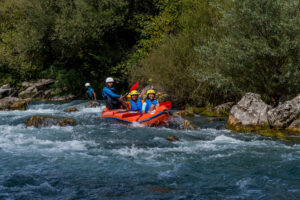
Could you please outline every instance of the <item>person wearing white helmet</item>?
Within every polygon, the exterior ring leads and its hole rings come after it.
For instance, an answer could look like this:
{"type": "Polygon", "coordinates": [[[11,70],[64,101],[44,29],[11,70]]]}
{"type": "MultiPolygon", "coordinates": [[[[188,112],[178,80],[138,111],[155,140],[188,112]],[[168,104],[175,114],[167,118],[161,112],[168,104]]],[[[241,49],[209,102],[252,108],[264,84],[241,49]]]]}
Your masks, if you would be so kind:
{"type": "Polygon", "coordinates": [[[98,100],[96,99],[96,95],[94,91],[94,89],[92,89],[90,83],[85,83],[86,92],[88,97],[88,99],[92,100],[96,100],[94,101],[98,100]]]}
{"type": "Polygon", "coordinates": [[[127,104],[125,103],[124,105],[124,96],[120,95],[115,93],[115,88],[113,87],[114,83],[114,79],[112,77],[108,77],[107,79],[106,77],[106,87],[103,88],[103,92],[102,95],[106,103],[106,105],[110,110],[114,109],[118,109],[123,108],[121,107],[127,104]]]}

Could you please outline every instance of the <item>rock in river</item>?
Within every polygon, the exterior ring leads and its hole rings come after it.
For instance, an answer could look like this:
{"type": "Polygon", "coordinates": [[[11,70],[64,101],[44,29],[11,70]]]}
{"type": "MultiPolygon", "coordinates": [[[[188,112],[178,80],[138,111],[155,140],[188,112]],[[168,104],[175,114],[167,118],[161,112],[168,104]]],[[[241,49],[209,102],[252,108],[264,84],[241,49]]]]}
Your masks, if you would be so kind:
{"type": "Polygon", "coordinates": [[[260,95],[259,94],[251,93],[246,93],[244,97],[236,104],[238,105],[233,106],[230,112],[228,121],[226,127],[229,129],[239,131],[251,131],[269,128],[269,124],[267,114],[268,111],[271,107],[264,102],[262,100],[260,95]]]}
{"type": "Polygon", "coordinates": [[[45,127],[50,126],[56,125],[61,126],[74,126],[76,125],[76,121],[74,119],[68,118],[63,118],[48,116],[33,116],[29,118],[26,123],[26,127],[33,126],[37,128],[45,127]]]}
{"type": "Polygon", "coordinates": [[[287,101],[277,107],[274,108],[268,111],[268,117],[270,125],[274,128],[285,128],[289,126],[300,114],[300,95],[289,101],[287,101]]]}
{"type": "Polygon", "coordinates": [[[179,141],[179,138],[174,135],[170,135],[166,137],[166,141],[167,140],[171,142],[179,141]]]}
{"type": "Polygon", "coordinates": [[[25,110],[27,105],[29,101],[30,100],[24,99],[26,100],[20,100],[19,98],[13,97],[5,97],[7,98],[0,99],[0,110],[25,110]]]}
{"type": "Polygon", "coordinates": [[[75,112],[79,110],[75,107],[71,107],[66,109],[65,108],[64,112],[75,112]]]}

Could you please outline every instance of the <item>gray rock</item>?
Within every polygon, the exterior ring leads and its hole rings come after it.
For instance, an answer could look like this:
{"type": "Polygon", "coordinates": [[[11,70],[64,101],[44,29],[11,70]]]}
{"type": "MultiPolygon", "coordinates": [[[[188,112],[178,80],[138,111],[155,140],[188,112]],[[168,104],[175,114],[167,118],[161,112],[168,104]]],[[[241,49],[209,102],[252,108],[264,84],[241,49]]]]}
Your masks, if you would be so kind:
{"type": "Polygon", "coordinates": [[[240,131],[250,131],[254,130],[263,129],[270,126],[269,125],[267,114],[268,111],[271,107],[266,104],[266,103],[262,101],[261,97],[259,94],[251,93],[246,93],[242,98],[237,104],[238,105],[233,106],[230,112],[227,127],[229,129],[240,131]]]}
{"type": "Polygon", "coordinates": [[[61,96],[55,96],[49,99],[49,100],[54,101],[66,101],[73,100],[75,97],[75,95],[69,94],[71,95],[61,96]]]}
{"type": "Polygon", "coordinates": [[[235,103],[236,102],[229,102],[222,104],[214,107],[213,110],[213,112],[221,115],[223,114],[227,114],[228,116],[228,114],[235,103]]]}
{"type": "Polygon", "coordinates": [[[19,101],[19,99],[15,97],[8,97],[0,99],[0,110],[8,110],[12,104],[13,104],[19,101]]]}
{"type": "Polygon", "coordinates": [[[12,97],[5,97],[7,98],[0,99],[0,110],[25,110],[27,105],[29,101],[29,99],[23,100],[18,99],[20,98],[12,97]]]}
{"type": "Polygon", "coordinates": [[[50,85],[56,82],[54,81],[56,80],[50,79],[40,79],[35,82],[24,82],[23,81],[22,86],[26,88],[31,87],[37,87],[35,88],[40,89],[42,88],[50,85]]]}
{"type": "Polygon", "coordinates": [[[13,88],[9,88],[11,87],[7,84],[5,85],[3,85],[0,89],[0,99],[6,97],[15,97],[17,94],[17,90],[13,88]]]}
{"type": "Polygon", "coordinates": [[[268,111],[268,117],[270,125],[275,128],[285,128],[289,126],[300,114],[300,95],[289,101],[287,101],[280,105],[268,111]]]}
{"type": "Polygon", "coordinates": [[[38,90],[35,86],[31,86],[29,87],[25,90],[20,93],[19,94],[19,98],[24,98],[22,99],[27,98],[33,98],[39,94],[38,90]]]}
{"type": "Polygon", "coordinates": [[[295,120],[286,128],[286,130],[294,132],[296,132],[300,133],[300,118],[295,120]]]}
{"type": "Polygon", "coordinates": [[[74,119],[68,118],[63,118],[48,116],[33,116],[29,118],[26,123],[26,127],[33,126],[37,128],[45,127],[50,126],[54,126],[52,125],[59,126],[74,126],[76,125],[76,121],[74,119]]]}

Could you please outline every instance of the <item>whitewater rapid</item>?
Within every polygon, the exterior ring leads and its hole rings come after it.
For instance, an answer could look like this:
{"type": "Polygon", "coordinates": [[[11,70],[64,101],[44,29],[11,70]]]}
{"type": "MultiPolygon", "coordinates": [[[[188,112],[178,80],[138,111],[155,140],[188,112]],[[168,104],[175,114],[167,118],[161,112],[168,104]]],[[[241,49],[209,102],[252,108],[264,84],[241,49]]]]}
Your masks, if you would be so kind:
{"type": "Polygon", "coordinates": [[[225,129],[225,122],[212,122],[201,115],[193,119],[201,127],[194,131],[177,130],[163,127],[159,128],[149,128],[123,125],[113,121],[101,119],[100,114],[104,108],[103,104],[93,109],[84,107],[82,101],[74,101],[63,104],[48,102],[33,102],[26,111],[0,111],[0,199],[300,199],[300,183],[299,179],[300,171],[300,144],[294,141],[282,140],[255,135],[251,133],[233,133],[225,129]],[[24,123],[31,115],[47,115],[74,118],[77,122],[76,126],[60,127],[56,126],[41,128],[26,127],[24,123]],[[76,105],[80,111],[71,113],[66,113],[62,110],[76,105]],[[170,142],[165,139],[169,135],[176,135],[180,140],[176,142],[170,142]]]}

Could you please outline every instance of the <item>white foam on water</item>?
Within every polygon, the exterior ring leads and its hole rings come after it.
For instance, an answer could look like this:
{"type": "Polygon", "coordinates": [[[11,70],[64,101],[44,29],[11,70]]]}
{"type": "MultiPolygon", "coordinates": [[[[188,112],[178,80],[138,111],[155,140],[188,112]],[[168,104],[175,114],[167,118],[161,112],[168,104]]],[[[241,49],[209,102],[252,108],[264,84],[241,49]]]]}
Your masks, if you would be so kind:
{"type": "Polygon", "coordinates": [[[133,127],[145,127],[145,125],[139,123],[134,121],[131,125],[133,127]]]}
{"type": "Polygon", "coordinates": [[[99,114],[103,111],[106,106],[96,106],[98,107],[90,108],[79,108],[79,111],[76,113],[99,113],[99,114]]]}
{"type": "MultiPolygon", "coordinates": [[[[96,145],[94,141],[83,141],[74,139],[66,141],[56,141],[45,139],[39,139],[36,135],[32,135],[32,131],[41,131],[44,129],[38,129],[31,127],[26,129],[25,125],[10,126],[6,125],[0,125],[0,148],[4,151],[10,152],[14,152],[33,151],[31,150],[40,151],[58,152],[65,151],[86,151],[88,146],[94,146],[96,145]],[[29,129],[31,132],[28,132],[29,129]]],[[[47,127],[47,129],[51,129],[58,130],[66,132],[72,132],[73,127],[62,127],[54,126],[52,127],[47,127]]]]}

